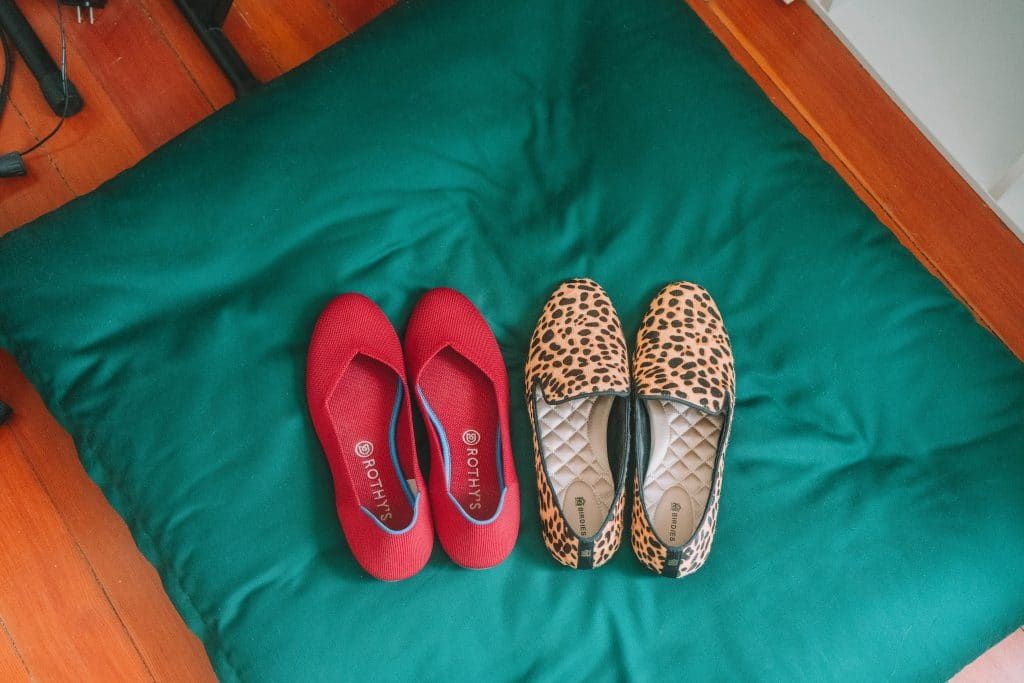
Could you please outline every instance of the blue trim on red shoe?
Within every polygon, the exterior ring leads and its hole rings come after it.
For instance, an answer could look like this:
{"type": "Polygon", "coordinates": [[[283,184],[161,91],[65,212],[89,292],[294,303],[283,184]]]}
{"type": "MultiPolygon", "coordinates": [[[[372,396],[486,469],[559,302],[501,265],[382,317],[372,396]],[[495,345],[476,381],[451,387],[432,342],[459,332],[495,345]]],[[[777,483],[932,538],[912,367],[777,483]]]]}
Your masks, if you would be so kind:
{"type": "Polygon", "coordinates": [[[429,404],[421,388],[417,386],[417,390],[430,424],[433,428],[441,445],[442,455],[444,466],[446,493],[463,517],[472,523],[478,525],[485,525],[494,521],[502,512],[507,491],[504,481],[502,462],[502,450],[499,424],[496,453],[496,464],[501,495],[495,513],[489,518],[485,520],[478,520],[467,513],[461,504],[453,495],[450,488],[451,462],[451,456],[448,438],[439,420],[429,404]]]}

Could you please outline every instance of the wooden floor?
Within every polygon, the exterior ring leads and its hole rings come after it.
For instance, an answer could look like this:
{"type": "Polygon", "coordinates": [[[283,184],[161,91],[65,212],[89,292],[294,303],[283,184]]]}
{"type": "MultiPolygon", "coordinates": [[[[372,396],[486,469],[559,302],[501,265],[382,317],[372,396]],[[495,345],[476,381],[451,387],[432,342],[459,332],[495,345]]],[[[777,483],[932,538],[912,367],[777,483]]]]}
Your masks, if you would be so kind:
{"type": "MultiPolygon", "coordinates": [[[[127,529],[80,467],[71,439],[55,422],[9,356],[0,351],[0,399],[15,407],[16,416],[0,430],[0,605],[0,680],[206,680],[214,678],[199,641],[187,630],[161,588],[157,574],[137,551],[127,529]]],[[[809,9],[800,3],[787,7],[777,0],[687,0],[747,71],[901,241],[975,313],[976,317],[1024,359],[1024,248],[938,154],[809,9]]],[[[169,0],[116,0],[99,14],[95,25],[73,23],[73,14],[66,9],[71,74],[88,104],[56,137],[28,159],[29,177],[0,182],[0,234],[91,190],[188,127],[232,100],[232,92],[169,0]]],[[[224,29],[258,77],[268,81],[358,28],[390,4],[390,0],[237,0],[224,29]]],[[[54,121],[21,63],[13,81],[12,105],[0,123],[0,149],[20,148],[52,127],[54,121]]],[[[1013,680],[1001,674],[1024,671],[1024,654],[1018,634],[976,664],[972,680],[1013,680]]],[[[42,0],[17,0],[48,47],[57,43],[56,6],[42,0]]]]}
{"type": "MultiPolygon", "coordinates": [[[[73,10],[64,9],[70,76],[87,103],[79,114],[68,119],[59,135],[26,159],[29,173],[25,178],[0,182],[0,234],[91,190],[209,114],[232,101],[233,92],[170,0],[115,0],[97,14],[96,24],[75,23],[73,10]]],[[[392,3],[386,0],[236,0],[223,29],[257,77],[265,82],[303,62],[317,52],[343,38],[392,3]]],[[[23,149],[53,127],[55,120],[23,63],[17,61],[9,108],[0,125],[0,148],[23,149]]],[[[19,0],[18,4],[53,55],[59,42],[55,2],[44,0],[19,0]]]]}

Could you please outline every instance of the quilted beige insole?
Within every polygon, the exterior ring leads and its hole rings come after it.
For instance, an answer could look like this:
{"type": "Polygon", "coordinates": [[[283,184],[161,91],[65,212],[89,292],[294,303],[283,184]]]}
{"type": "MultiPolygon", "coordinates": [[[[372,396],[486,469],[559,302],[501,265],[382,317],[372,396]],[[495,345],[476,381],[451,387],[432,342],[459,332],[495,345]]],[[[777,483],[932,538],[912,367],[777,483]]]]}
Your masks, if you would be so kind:
{"type": "Polygon", "coordinates": [[[703,516],[711,490],[714,464],[723,422],[722,415],[709,415],[697,409],[677,402],[665,400],[650,400],[646,403],[650,419],[651,439],[651,454],[644,483],[643,493],[648,512],[653,514],[653,530],[666,545],[676,546],[687,542],[694,532],[703,516]]]}
{"type": "Polygon", "coordinates": [[[597,396],[578,399],[557,404],[548,404],[538,390],[536,406],[540,441],[551,483],[569,525],[584,539],[595,535],[610,509],[614,498],[614,478],[608,461],[607,444],[608,420],[614,396],[597,396]]]}

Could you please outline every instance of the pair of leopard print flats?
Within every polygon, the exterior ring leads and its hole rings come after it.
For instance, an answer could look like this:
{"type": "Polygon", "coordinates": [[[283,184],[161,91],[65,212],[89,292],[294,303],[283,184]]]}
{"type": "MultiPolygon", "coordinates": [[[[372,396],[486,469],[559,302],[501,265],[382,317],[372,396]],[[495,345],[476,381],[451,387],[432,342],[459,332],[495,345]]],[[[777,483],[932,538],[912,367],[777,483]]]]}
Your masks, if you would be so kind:
{"type": "Polygon", "coordinates": [[[650,571],[675,579],[699,570],[708,556],[716,525],[725,454],[734,408],[734,367],[730,343],[717,307],[703,287],[685,282],[670,283],[656,295],[641,323],[631,372],[622,326],[607,293],[592,279],[575,279],[562,283],[548,300],[532,336],[526,370],[526,394],[533,435],[542,534],[547,547],[558,562],[576,569],[596,568],[607,562],[620,547],[625,524],[625,491],[631,454],[635,455],[631,538],[635,554],[650,571]]]}

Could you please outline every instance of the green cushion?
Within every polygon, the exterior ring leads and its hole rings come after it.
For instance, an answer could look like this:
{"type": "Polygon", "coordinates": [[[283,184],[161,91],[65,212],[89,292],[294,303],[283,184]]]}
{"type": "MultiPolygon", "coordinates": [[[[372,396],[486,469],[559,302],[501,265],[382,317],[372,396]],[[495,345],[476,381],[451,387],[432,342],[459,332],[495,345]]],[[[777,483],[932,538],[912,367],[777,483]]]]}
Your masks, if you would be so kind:
{"type": "Polygon", "coordinates": [[[950,675],[1019,623],[1024,615],[1024,368],[883,228],[679,0],[529,2],[525,0],[422,0],[400,6],[347,41],[206,121],[85,198],[0,240],[0,336],[75,439],[85,466],[126,521],[224,680],[390,679],[427,672],[459,679],[523,678],[936,679],[950,675]],[[547,556],[539,532],[521,374],[529,336],[547,294],[565,277],[593,276],[611,293],[627,330],[634,330],[651,295],[668,280],[689,279],[708,287],[724,312],[737,359],[738,401],[715,546],[703,570],[678,582],[648,574],[625,546],[607,567],[589,573],[566,570],[547,556]],[[317,313],[335,293],[355,289],[375,298],[401,329],[419,293],[438,284],[460,288],[483,309],[503,346],[513,385],[513,438],[524,494],[521,539],[509,561],[487,572],[459,570],[438,548],[424,572],[401,584],[379,583],[360,571],[347,549],[334,513],[333,487],[304,402],[305,350],[317,313]]]}

